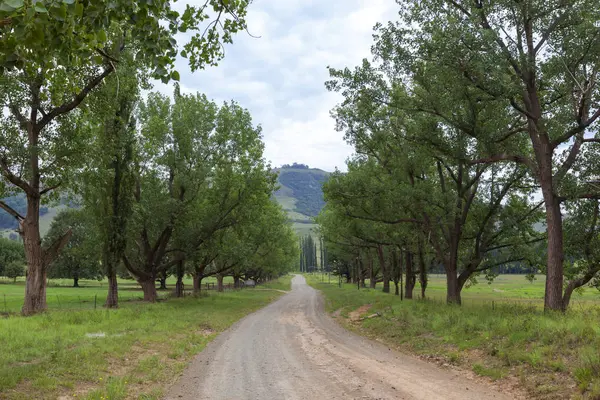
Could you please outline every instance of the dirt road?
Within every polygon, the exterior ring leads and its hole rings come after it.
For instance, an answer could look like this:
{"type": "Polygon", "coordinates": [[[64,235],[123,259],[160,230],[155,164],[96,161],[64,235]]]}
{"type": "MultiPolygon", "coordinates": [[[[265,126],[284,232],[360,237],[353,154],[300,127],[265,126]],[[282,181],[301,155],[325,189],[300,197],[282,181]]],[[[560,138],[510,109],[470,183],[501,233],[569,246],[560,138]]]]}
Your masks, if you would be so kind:
{"type": "Polygon", "coordinates": [[[243,319],[207,346],[188,368],[176,385],[168,391],[168,400],[227,399],[402,399],[420,399],[425,400],[442,399],[479,400],[488,399],[507,400],[512,396],[494,391],[485,385],[473,381],[452,371],[445,370],[412,357],[393,351],[382,345],[346,331],[324,313],[321,298],[317,291],[308,286],[302,276],[295,276],[292,282],[292,291],[265,308],[243,319]]]}

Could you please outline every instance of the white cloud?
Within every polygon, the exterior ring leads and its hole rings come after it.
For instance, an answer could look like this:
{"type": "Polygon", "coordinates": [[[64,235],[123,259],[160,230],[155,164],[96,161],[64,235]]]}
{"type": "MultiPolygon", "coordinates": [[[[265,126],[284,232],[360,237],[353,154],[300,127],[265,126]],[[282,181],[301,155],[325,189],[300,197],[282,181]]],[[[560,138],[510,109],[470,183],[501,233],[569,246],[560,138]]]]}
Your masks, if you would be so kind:
{"type": "MultiPolygon", "coordinates": [[[[183,60],[178,62],[183,91],[198,91],[219,102],[234,99],[251,111],[255,123],[262,125],[266,145],[265,156],[276,166],[285,163],[300,162],[331,171],[337,166],[344,170],[344,161],[353,151],[343,140],[343,133],[336,132],[329,112],[341,99],[338,95],[327,92],[323,84],[328,78],[327,65],[339,68],[356,66],[364,57],[369,58],[372,41],[372,27],[378,22],[385,22],[397,14],[397,6],[394,0],[347,0],[335,2],[325,2],[314,0],[257,0],[251,4],[248,12],[249,32],[258,38],[254,38],[245,33],[239,33],[234,38],[234,44],[226,47],[226,57],[218,67],[191,73],[183,60]]],[[[172,89],[158,84],[159,89],[170,93],[172,89]]]]}

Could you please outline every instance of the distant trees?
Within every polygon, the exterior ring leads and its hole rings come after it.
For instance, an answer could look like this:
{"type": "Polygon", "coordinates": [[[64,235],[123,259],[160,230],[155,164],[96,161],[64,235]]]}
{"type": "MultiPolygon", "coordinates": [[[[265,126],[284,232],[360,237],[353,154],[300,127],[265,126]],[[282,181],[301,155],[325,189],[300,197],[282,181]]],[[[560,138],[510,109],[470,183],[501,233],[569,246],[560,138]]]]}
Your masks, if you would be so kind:
{"type": "Polygon", "coordinates": [[[23,274],[25,262],[24,251],[22,243],[4,238],[0,237],[0,276],[4,276],[14,278],[25,275],[23,274]],[[18,274],[20,269],[20,274],[18,274]]]}
{"type": "Polygon", "coordinates": [[[310,167],[309,166],[305,164],[299,163],[294,162],[293,164],[284,164],[280,167],[283,169],[310,169],[310,167]]]}
{"type": "Polygon", "coordinates": [[[72,231],[70,239],[56,259],[49,265],[48,272],[48,278],[64,278],[73,280],[73,287],[79,287],[79,279],[101,279],[104,275],[100,263],[100,259],[98,250],[98,236],[97,229],[87,210],[77,209],[64,209],[57,214],[48,232],[44,237],[44,241],[51,242],[68,230],[72,231]]]}
{"type": "Polygon", "coordinates": [[[312,272],[316,271],[318,267],[317,250],[317,245],[312,236],[310,234],[304,236],[300,238],[300,272],[312,272]]]}

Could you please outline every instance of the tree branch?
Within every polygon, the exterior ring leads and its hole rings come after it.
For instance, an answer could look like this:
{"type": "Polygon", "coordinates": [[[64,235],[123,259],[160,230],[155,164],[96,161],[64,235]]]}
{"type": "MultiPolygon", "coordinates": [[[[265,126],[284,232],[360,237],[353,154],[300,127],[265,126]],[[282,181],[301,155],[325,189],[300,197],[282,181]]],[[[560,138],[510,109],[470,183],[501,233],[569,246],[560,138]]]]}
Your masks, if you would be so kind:
{"type": "Polygon", "coordinates": [[[19,222],[25,219],[25,217],[23,216],[18,212],[3,201],[0,200],[0,208],[4,210],[9,214],[19,221],[19,222]]]}
{"type": "Polygon", "coordinates": [[[114,66],[111,64],[106,66],[104,71],[89,82],[71,101],[54,108],[42,118],[38,124],[38,128],[40,131],[48,124],[58,116],[68,113],[79,105],[93,89],[97,87],[108,75],[114,71],[114,66]]]}

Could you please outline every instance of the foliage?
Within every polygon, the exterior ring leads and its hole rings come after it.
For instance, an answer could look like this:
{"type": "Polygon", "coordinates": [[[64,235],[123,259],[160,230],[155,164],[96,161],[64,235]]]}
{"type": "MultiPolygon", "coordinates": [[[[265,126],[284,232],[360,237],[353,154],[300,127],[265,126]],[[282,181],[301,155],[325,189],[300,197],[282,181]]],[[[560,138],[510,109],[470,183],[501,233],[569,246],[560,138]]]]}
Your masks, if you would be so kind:
{"type": "Polygon", "coordinates": [[[101,279],[104,275],[102,271],[98,249],[98,237],[97,228],[90,217],[90,214],[84,210],[74,209],[65,209],[56,216],[44,240],[51,243],[64,234],[64,232],[70,229],[72,233],[69,241],[55,261],[50,265],[48,273],[48,278],[70,278],[74,280],[74,286],[78,286],[78,279],[101,279]]]}
{"type": "Polygon", "coordinates": [[[6,276],[8,266],[15,263],[18,264],[20,263],[22,268],[23,263],[25,262],[23,245],[19,242],[0,237],[0,275],[6,276]]]}
{"type": "MultiPolygon", "coordinates": [[[[448,276],[448,301],[460,303],[460,290],[484,271],[491,280],[497,265],[522,262],[547,272],[546,308],[563,310],[568,304],[568,289],[563,293],[563,242],[561,202],[599,197],[581,161],[595,141],[593,127],[598,117],[596,74],[599,58],[597,15],[578,13],[591,5],[584,1],[568,8],[561,4],[535,2],[526,8],[516,3],[504,3],[494,6],[478,2],[434,2],[426,8],[420,1],[401,1],[400,21],[377,25],[372,63],[366,60],[353,70],[329,69],[333,79],[326,84],[329,89],[342,92],[345,100],[333,111],[337,125],[358,153],[350,163],[348,178],[339,178],[340,184],[327,186],[326,194],[340,210],[337,216],[379,222],[379,241],[409,247],[411,240],[401,240],[407,229],[383,229],[383,225],[411,225],[423,233],[414,235],[419,255],[429,247],[437,263],[443,266],[448,276]],[[544,216],[541,207],[545,207],[547,246],[542,253],[534,244],[544,240],[533,228],[544,216]],[[532,202],[534,192],[541,192],[544,202],[532,202]],[[543,254],[546,258],[545,267],[540,260],[543,254]],[[566,152],[557,150],[566,144],[566,152]]],[[[588,280],[582,276],[568,283],[577,286],[588,280]]],[[[354,238],[361,233],[351,226],[354,238]]]]}
{"type": "MultiPolygon", "coordinates": [[[[3,38],[0,50],[0,71],[18,69],[30,74],[41,66],[51,63],[60,66],[87,68],[113,60],[108,54],[112,54],[121,47],[135,47],[137,51],[136,60],[141,63],[152,66],[156,77],[178,79],[178,73],[173,69],[175,58],[178,54],[189,59],[193,71],[215,63],[224,56],[222,43],[231,43],[233,34],[246,27],[245,18],[248,1],[244,0],[227,1],[213,0],[200,6],[187,5],[183,12],[176,10],[171,1],[137,2],[129,0],[85,2],[67,1],[37,1],[12,0],[2,3],[0,10],[0,28],[3,38]],[[181,46],[175,38],[179,32],[188,34],[188,42],[181,46]]],[[[61,75],[60,68],[48,73],[56,75],[61,75]]]]}
{"type": "Polygon", "coordinates": [[[6,277],[14,279],[15,283],[17,278],[25,275],[25,267],[23,262],[21,261],[12,261],[5,266],[3,273],[6,277]]]}

